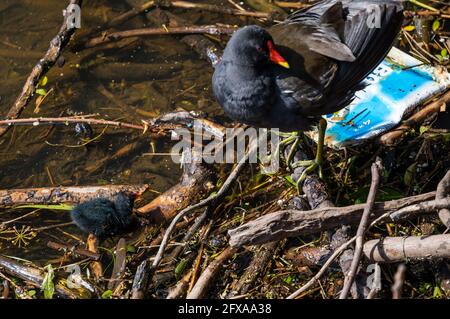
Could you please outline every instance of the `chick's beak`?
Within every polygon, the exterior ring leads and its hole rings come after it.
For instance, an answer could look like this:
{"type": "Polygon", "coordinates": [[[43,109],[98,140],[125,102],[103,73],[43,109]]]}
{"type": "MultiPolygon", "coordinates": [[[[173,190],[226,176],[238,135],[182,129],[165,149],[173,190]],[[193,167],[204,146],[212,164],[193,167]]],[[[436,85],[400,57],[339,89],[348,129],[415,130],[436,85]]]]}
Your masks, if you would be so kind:
{"type": "Polygon", "coordinates": [[[288,63],[278,52],[275,48],[275,47],[272,41],[268,41],[267,44],[269,51],[269,59],[273,62],[285,68],[289,69],[290,67],[288,63]]]}

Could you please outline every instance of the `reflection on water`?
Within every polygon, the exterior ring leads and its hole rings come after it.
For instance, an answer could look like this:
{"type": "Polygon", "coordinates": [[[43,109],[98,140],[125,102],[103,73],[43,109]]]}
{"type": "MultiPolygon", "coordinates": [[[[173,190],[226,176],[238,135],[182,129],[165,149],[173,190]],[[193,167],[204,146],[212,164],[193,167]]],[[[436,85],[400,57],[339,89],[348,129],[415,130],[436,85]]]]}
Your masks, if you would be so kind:
{"type": "MultiPolygon", "coordinates": [[[[199,109],[215,115],[219,109],[213,99],[210,88],[211,67],[194,53],[176,37],[160,36],[138,39],[128,39],[107,48],[95,48],[76,53],[66,49],[63,55],[65,64],[53,68],[48,74],[48,82],[44,88],[49,93],[38,109],[34,98],[20,117],[53,117],[97,113],[103,118],[137,123],[144,119],[181,107],[188,110],[199,109]]],[[[169,157],[144,157],[139,155],[151,151],[150,143],[155,141],[158,152],[169,151],[169,140],[152,141],[137,131],[108,128],[100,140],[83,147],[52,146],[48,144],[75,145],[80,141],[72,126],[47,126],[37,127],[23,126],[13,128],[4,136],[0,138],[0,189],[50,186],[55,185],[81,185],[150,183],[153,190],[163,191],[178,181],[179,167],[171,162],[169,157]],[[132,148],[128,155],[111,158],[115,152],[127,146],[132,148]]],[[[20,91],[31,69],[47,49],[49,42],[59,29],[62,21],[62,12],[68,1],[54,0],[0,0],[0,114],[6,114],[20,91]]],[[[58,238],[69,243],[72,239],[62,232],[77,233],[72,226],[40,233],[28,248],[15,248],[9,243],[0,239],[0,249],[3,254],[38,260],[44,260],[53,254],[47,249],[43,250],[48,240],[58,238]]],[[[82,13],[82,29],[77,31],[77,36],[95,28],[128,9],[125,2],[99,0],[85,2],[82,13]]],[[[68,214],[63,212],[38,212],[32,217],[18,221],[16,225],[46,226],[68,221],[68,214]]],[[[194,24],[224,22],[222,16],[191,11],[182,15],[194,24]]],[[[141,16],[123,24],[122,29],[140,28],[150,23],[141,16]]],[[[27,211],[0,212],[0,221],[11,220],[27,211]]],[[[102,132],[103,127],[93,127],[95,136],[102,132]]],[[[239,18],[228,18],[227,23],[239,18]]],[[[246,23],[238,20],[234,23],[246,23]]]]}

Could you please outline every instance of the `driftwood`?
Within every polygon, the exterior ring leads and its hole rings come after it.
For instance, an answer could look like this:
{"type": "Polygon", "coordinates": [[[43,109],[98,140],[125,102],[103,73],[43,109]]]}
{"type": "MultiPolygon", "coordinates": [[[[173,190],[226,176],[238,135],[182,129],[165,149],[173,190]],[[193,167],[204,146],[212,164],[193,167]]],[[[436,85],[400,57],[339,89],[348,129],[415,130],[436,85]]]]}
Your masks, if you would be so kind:
{"type": "MultiPolygon", "coordinates": [[[[70,24],[68,19],[70,16],[64,18],[64,21],[57,35],[51,40],[49,48],[42,59],[35,66],[28,77],[22,91],[11,108],[6,115],[6,118],[10,119],[14,119],[20,116],[20,115],[27,105],[33,96],[39,81],[50,69],[57,61],[68,42],[75,31],[75,27],[70,24]]],[[[83,0],[71,0],[69,5],[77,5],[81,6],[83,0]]],[[[0,127],[0,137],[7,131],[9,127],[0,127]]]]}
{"type": "Polygon", "coordinates": [[[149,186],[147,185],[110,185],[106,186],[82,186],[66,187],[62,186],[58,187],[40,188],[17,189],[5,190],[0,190],[0,208],[9,207],[17,205],[38,204],[50,204],[73,203],[83,202],[95,198],[100,197],[113,198],[118,192],[141,193],[145,192],[149,186]]]}
{"type": "MultiPolygon", "coordinates": [[[[41,269],[32,266],[24,265],[21,263],[12,259],[6,257],[0,256],[0,269],[1,269],[13,276],[30,283],[35,286],[40,288],[44,280],[45,274],[41,269]]],[[[91,286],[89,290],[83,287],[81,287],[76,290],[72,290],[68,288],[66,284],[64,284],[65,279],[61,278],[59,282],[55,280],[55,293],[59,296],[63,298],[73,299],[84,298],[89,298],[95,290],[91,286]]],[[[87,282],[84,283],[88,286],[87,282]]]]}
{"type": "MultiPolygon", "coordinates": [[[[229,231],[230,239],[230,245],[234,247],[239,247],[245,245],[254,245],[281,239],[283,238],[315,233],[326,230],[335,228],[345,224],[357,224],[366,204],[360,204],[343,207],[339,207],[321,208],[306,212],[294,210],[285,210],[269,214],[256,219],[229,231]]],[[[431,199],[435,196],[435,192],[424,194],[386,202],[379,202],[375,204],[371,219],[375,218],[382,215],[387,211],[395,211],[408,206],[426,201],[431,199]]]]}
{"type": "Polygon", "coordinates": [[[431,258],[435,259],[442,258],[450,258],[450,234],[444,234],[442,235],[437,235],[417,237],[418,236],[402,237],[390,237],[369,241],[365,243],[363,251],[366,258],[373,262],[377,262],[390,263],[404,261],[414,259],[427,259],[431,258]]]}

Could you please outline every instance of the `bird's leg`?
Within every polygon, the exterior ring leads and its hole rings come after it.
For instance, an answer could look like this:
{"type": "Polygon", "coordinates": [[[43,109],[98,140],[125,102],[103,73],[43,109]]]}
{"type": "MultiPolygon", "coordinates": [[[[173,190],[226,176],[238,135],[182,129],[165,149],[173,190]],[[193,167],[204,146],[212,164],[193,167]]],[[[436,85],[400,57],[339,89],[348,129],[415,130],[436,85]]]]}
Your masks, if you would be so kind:
{"type": "Polygon", "coordinates": [[[308,174],[312,172],[318,168],[319,170],[319,178],[323,178],[322,168],[323,158],[323,152],[324,148],[325,136],[327,125],[326,119],[321,118],[319,122],[319,130],[317,148],[316,155],[314,160],[296,162],[292,167],[298,167],[302,166],[306,167],[299,179],[296,182],[298,186],[301,184],[308,174]]]}
{"type": "Polygon", "coordinates": [[[300,132],[293,132],[291,138],[293,141],[293,142],[289,151],[288,155],[286,159],[287,164],[290,169],[293,169],[291,163],[297,150],[297,148],[300,142],[300,132]]]}
{"type": "Polygon", "coordinates": [[[294,142],[295,143],[297,139],[298,136],[295,136],[289,133],[281,133],[279,132],[277,133],[279,136],[286,137],[277,144],[275,149],[270,156],[271,157],[275,155],[275,156],[279,156],[281,153],[281,147],[285,147],[285,146],[290,144],[294,142]]]}

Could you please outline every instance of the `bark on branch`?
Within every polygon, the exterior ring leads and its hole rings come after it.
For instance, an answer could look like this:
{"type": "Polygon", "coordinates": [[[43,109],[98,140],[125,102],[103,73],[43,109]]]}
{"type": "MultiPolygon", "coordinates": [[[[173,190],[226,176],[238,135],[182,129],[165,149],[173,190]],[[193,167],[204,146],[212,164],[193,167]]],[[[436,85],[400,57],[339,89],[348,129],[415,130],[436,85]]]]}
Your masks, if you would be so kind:
{"type": "Polygon", "coordinates": [[[60,187],[38,188],[17,189],[5,190],[0,190],[0,208],[9,207],[17,205],[38,204],[50,204],[73,203],[83,202],[98,197],[102,197],[111,198],[119,192],[142,193],[148,189],[149,185],[136,185],[132,186],[122,185],[110,185],[106,186],[96,186],[60,187]]]}
{"type": "MultiPolygon", "coordinates": [[[[229,231],[230,239],[230,245],[233,247],[239,247],[245,245],[251,245],[260,244],[289,237],[310,234],[334,228],[346,224],[357,224],[364,209],[365,204],[343,207],[339,207],[321,208],[306,212],[294,210],[289,210],[281,211],[266,215],[245,224],[229,231]]],[[[372,220],[382,215],[388,211],[395,211],[416,204],[433,199],[436,193],[434,192],[424,194],[386,202],[381,202],[375,203],[370,219],[372,220]]],[[[434,201],[424,205],[429,208],[434,201]]],[[[424,212],[421,208],[418,212],[424,212]]]]}
{"type": "Polygon", "coordinates": [[[423,236],[421,237],[416,236],[404,237],[390,237],[368,241],[364,245],[363,251],[366,258],[373,262],[391,263],[404,261],[412,259],[445,258],[450,258],[450,234],[444,234],[442,235],[423,236]]]}

